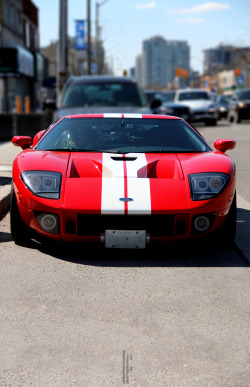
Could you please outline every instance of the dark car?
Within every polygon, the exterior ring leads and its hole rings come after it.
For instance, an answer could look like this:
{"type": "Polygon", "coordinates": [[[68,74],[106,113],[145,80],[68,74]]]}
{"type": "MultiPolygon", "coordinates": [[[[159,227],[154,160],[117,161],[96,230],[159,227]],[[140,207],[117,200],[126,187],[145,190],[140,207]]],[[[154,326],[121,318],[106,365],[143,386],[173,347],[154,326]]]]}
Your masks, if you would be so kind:
{"type": "Polygon", "coordinates": [[[154,114],[162,114],[166,115],[175,116],[182,118],[188,122],[192,122],[191,111],[189,107],[182,104],[174,103],[175,91],[166,92],[162,92],[151,90],[144,90],[144,93],[148,99],[151,109],[154,114]]]}
{"type": "Polygon", "coordinates": [[[117,113],[124,112],[149,114],[151,111],[147,100],[135,80],[128,77],[123,77],[99,75],[97,76],[72,76],[66,81],[59,100],[58,109],[56,115],[56,119],[60,118],[66,115],[73,114],[104,113],[117,113]]]}
{"type": "Polygon", "coordinates": [[[232,96],[230,95],[218,95],[215,102],[217,113],[217,119],[219,120],[223,118],[227,118],[228,112],[228,108],[229,102],[232,96]]]}
{"type": "Polygon", "coordinates": [[[239,123],[242,120],[246,119],[250,119],[250,89],[242,89],[235,91],[235,92],[232,97],[229,104],[228,109],[228,118],[229,122],[235,122],[239,123]]]}

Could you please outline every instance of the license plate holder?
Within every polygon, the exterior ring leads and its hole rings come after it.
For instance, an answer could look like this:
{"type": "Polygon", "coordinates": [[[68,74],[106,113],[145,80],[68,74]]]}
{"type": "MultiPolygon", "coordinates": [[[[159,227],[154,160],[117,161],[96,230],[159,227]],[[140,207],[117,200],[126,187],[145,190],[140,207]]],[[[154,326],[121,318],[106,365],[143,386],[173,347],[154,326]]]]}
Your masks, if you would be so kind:
{"type": "Polygon", "coordinates": [[[146,246],[146,230],[105,230],[105,247],[108,248],[134,249],[144,249],[146,246]]]}

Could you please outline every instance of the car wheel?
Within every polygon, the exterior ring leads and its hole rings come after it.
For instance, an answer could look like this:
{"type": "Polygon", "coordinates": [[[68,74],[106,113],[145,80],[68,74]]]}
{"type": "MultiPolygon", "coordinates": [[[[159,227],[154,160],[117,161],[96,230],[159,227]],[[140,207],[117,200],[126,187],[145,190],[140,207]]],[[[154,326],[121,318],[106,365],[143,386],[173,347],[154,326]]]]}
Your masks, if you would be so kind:
{"type": "Polygon", "coordinates": [[[13,185],[11,189],[10,208],[10,222],[11,236],[13,241],[18,245],[27,245],[27,244],[29,240],[29,232],[28,228],[23,222],[21,218],[19,213],[15,195],[13,185]]]}
{"type": "Polygon", "coordinates": [[[210,126],[216,126],[217,124],[217,120],[215,119],[211,119],[210,122],[210,126]]]}

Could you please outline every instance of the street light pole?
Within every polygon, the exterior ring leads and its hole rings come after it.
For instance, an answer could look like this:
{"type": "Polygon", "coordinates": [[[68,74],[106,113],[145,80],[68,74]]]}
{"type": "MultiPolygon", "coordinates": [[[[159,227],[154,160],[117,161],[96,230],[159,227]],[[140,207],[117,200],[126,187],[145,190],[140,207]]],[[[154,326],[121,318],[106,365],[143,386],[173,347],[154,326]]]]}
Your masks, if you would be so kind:
{"type": "Polygon", "coordinates": [[[88,71],[88,75],[91,75],[91,9],[90,0],[87,0],[87,57],[88,71]]]}
{"type": "Polygon", "coordinates": [[[58,57],[59,67],[58,65],[59,70],[58,77],[58,91],[60,92],[62,89],[64,83],[65,83],[67,76],[67,51],[68,53],[67,44],[67,0],[60,0],[60,8],[59,12],[60,16],[59,25],[59,40],[58,57]]]}

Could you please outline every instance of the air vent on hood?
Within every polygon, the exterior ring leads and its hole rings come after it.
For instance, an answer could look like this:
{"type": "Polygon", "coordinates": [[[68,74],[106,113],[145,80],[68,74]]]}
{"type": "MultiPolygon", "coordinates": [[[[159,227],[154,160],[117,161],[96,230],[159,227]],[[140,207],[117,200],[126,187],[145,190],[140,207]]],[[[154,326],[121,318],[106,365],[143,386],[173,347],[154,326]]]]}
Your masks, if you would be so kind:
{"type": "Polygon", "coordinates": [[[115,161],[134,161],[138,158],[136,157],[128,157],[124,156],[126,157],[116,156],[111,156],[111,158],[115,161]]]}

